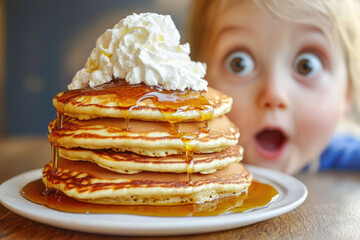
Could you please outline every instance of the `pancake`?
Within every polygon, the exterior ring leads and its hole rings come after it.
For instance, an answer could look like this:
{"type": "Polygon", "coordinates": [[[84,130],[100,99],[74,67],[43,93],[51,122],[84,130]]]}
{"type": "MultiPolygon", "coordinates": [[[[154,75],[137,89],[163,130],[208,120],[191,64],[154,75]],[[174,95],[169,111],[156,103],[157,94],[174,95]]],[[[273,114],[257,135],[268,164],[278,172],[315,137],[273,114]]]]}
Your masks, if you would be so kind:
{"type": "Polygon", "coordinates": [[[59,93],[53,100],[53,104],[59,113],[83,120],[102,117],[121,118],[127,118],[148,121],[182,122],[183,121],[201,121],[216,118],[225,114],[230,111],[232,104],[232,98],[220,92],[209,87],[207,92],[185,91],[167,91],[158,87],[148,86],[141,84],[136,84],[132,85],[126,84],[123,80],[115,79],[108,83],[92,88],[89,87],[77,90],[71,90],[59,93]]]}
{"type": "MultiPolygon", "coordinates": [[[[59,156],[70,160],[79,161],[88,161],[96,163],[98,166],[121,173],[128,174],[134,174],[142,171],[163,172],[186,173],[188,170],[188,158],[183,155],[178,155],[163,157],[149,157],[131,153],[129,152],[117,152],[110,150],[91,150],[79,148],[65,149],[67,148],[58,148],[59,156]]],[[[235,146],[229,147],[222,151],[217,153],[201,154],[194,154],[192,160],[193,162],[191,171],[206,174],[214,172],[218,169],[223,168],[232,163],[239,162],[242,160],[243,154],[243,148],[237,145],[235,146]]]]}
{"type": "Polygon", "coordinates": [[[128,151],[142,155],[149,156],[159,156],[176,155],[188,152],[201,153],[209,153],[221,151],[227,147],[236,145],[239,137],[239,130],[225,115],[211,120],[208,123],[209,132],[202,132],[201,129],[205,127],[203,122],[184,122],[174,125],[164,122],[151,122],[135,120],[130,120],[127,126],[125,119],[107,118],[101,118],[89,120],[80,120],[69,117],[64,117],[61,129],[56,126],[56,119],[49,124],[49,141],[56,146],[61,146],[67,148],[75,148],[79,147],[89,149],[112,149],[116,151],[128,151]],[[178,126],[178,130],[175,135],[170,133],[174,131],[174,126],[178,126]]]}
{"type": "Polygon", "coordinates": [[[43,181],[47,188],[53,188],[58,190],[70,197],[80,201],[102,204],[131,205],[176,205],[192,203],[201,203],[222,197],[239,195],[248,188],[251,183],[252,175],[241,163],[235,163],[231,164],[226,167],[211,174],[192,174],[192,183],[190,185],[186,174],[182,173],[163,173],[143,172],[135,174],[126,174],[116,173],[100,167],[93,163],[88,162],[72,161],[63,158],[59,158],[57,172],[52,174],[52,163],[47,164],[43,171],[43,181]]]}

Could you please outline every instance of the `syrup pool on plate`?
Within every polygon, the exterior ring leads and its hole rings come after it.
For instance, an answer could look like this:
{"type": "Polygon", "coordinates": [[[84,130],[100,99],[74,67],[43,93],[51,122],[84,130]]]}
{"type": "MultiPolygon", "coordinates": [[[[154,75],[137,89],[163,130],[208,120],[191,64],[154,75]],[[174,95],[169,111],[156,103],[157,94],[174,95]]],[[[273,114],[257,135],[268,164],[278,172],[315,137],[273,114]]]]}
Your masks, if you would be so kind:
{"type": "Polygon", "coordinates": [[[241,212],[253,210],[267,206],[275,201],[279,198],[279,194],[277,190],[269,184],[253,181],[248,190],[247,195],[245,192],[236,196],[220,198],[209,202],[194,204],[158,206],[136,205],[109,205],[95,204],[77,201],[68,197],[60,191],[53,189],[47,189],[40,179],[29,183],[21,189],[22,196],[34,203],[42,205],[59,211],[77,213],[114,213],[155,216],[175,216],[179,217],[186,216],[210,216],[224,214],[234,212],[241,212]]]}

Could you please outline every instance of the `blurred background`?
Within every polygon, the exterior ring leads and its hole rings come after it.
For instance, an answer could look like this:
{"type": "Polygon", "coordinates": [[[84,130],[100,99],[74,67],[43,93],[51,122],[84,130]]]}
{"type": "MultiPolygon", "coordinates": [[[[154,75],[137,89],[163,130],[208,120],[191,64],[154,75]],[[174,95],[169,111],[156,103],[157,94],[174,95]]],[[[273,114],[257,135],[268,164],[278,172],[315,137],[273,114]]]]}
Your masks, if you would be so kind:
{"type": "Polygon", "coordinates": [[[184,33],[189,1],[180,0],[62,0],[0,0],[0,183],[9,178],[30,169],[43,167],[51,158],[50,145],[47,140],[47,125],[56,115],[56,111],[52,105],[52,99],[58,92],[66,90],[75,73],[83,67],[97,39],[107,28],[111,28],[121,19],[132,13],[151,12],[171,15],[182,37],[181,44],[187,41],[184,33]]]}
{"type": "Polygon", "coordinates": [[[67,0],[63,1],[49,0],[1,0],[0,38],[0,89],[1,93],[0,122],[1,136],[46,135],[48,123],[56,116],[56,112],[52,105],[52,99],[58,92],[66,90],[75,73],[83,67],[87,58],[94,47],[97,38],[108,28],[112,28],[119,20],[132,13],[153,12],[171,15],[182,36],[181,43],[185,42],[184,26],[188,1],[164,0],[108,0],[104,1],[94,0],[67,0]]]}

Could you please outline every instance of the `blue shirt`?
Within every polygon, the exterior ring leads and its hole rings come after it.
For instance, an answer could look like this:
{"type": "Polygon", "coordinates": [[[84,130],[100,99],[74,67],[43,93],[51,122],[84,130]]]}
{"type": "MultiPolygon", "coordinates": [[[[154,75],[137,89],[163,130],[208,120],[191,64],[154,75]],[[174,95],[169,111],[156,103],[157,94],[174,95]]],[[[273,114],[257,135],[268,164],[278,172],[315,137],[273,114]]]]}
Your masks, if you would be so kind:
{"type": "Polygon", "coordinates": [[[328,146],[321,155],[320,157],[319,170],[329,170],[333,169],[344,170],[360,170],[360,139],[351,135],[339,134],[335,135],[328,146]]]}

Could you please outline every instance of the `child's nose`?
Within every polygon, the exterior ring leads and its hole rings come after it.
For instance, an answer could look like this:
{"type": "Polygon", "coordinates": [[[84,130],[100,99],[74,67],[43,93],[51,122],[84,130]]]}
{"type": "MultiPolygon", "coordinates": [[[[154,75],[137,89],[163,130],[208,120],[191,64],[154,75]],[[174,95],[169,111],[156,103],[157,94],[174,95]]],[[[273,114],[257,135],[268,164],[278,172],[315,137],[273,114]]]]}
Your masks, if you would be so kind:
{"type": "Polygon", "coordinates": [[[288,102],[285,83],[280,80],[282,79],[275,79],[275,77],[270,77],[272,78],[262,79],[261,90],[259,91],[258,102],[260,108],[269,109],[279,109],[284,110],[288,108],[288,102]]]}

